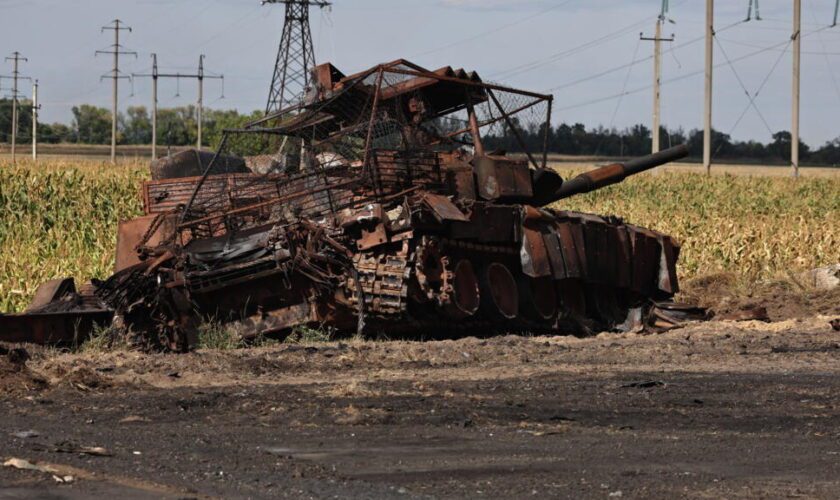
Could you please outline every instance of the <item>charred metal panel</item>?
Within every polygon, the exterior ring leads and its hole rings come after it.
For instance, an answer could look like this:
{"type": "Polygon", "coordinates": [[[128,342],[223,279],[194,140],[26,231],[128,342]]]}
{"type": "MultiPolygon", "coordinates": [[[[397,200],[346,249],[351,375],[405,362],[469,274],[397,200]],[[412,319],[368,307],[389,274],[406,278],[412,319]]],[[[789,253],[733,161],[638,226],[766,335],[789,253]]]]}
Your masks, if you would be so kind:
{"type": "Polygon", "coordinates": [[[35,313],[4,315],[0,313],[0,341],[9,342],[26,342],[44,345],[62,345],[79,343],[87,339],[95,327],[104,327],[111,323],[113,316],[113,311],[103,310],[77,311],[46,313],[35,313]]]}
{"type": "Polygon", "coordinates": [[[449,179],[449,183],[452,187],[452,190],[460,200],[476,200],[476,194],[475,178],[472,167],[469,164],[459,161],[456,165],[447,167],[447,175],[449,179]]]}
{"type": "Polygon", "coordinates": [[[552,276],[552,272],[549,255],[541,231],[523,226],[523,235],[520,256],[523,273],[528,276],[535,278],[552,276]]]}
{"type": "Polygon", "coordinates": [[[457,206],[445,196],[429,193],[425,193],[422,198],[424,202],[432,211],[440,222],[451,221],[468,222],[469,220],[457,206]]]}
{"type": "Polygon", "coordinates": [[[556,233],[559,241],[565,266],[565,278],[578,278],[583,277],[585,261],[581,263],[580,252],[577,247],[577,242],[575,236],[575,228],[577,225],[568,221],[558,223],[556,233]]]}
{"type": "Polygon", "coordinates": [[[656,285],[655,281],[658,274],[658,269],[660,258],[660,252],[659,245],[655,237],[638,230],[638,228],[633,228],[632,236],[634,259],[634,264],[632,269],[633,275],[633,288],[640,293],[647,295],[653,292],[656,285]]]}
{"type": "Polygon", "coordinates": [[[659,236],[658,240],[661,248],[661,254],[659,264],[658,289],[670,295],[676,294],[679,290],[678,287],[676,270],[677,250],[671,238],[666,236],[659,236]]]}
{"type": "Polygon", "coordinates": [[[454,222],[451,229],[452,238],[474,239],[484,243],[508,243],[518,241],[517,235],[520,217],[519,207],[499,205],[494,205],[477,202],[472,205],[468,223],[454,222]]]}
{"type": "Polygon", "coordinates": [[[150,248],[156,247],[168,239],[174,238],[177,232],[177,215],[157,214],[159,215],[149,215],[125,221],[121,221],[118,226],[117,243],[115,258],[115,272],[128,268],[141,262],[138,253],[138,245],[143,245],[150,248]]]}
{"type": "Polygon", "coordinates": [[[574,241],[574,249],[579,264],[580,276],[584,278],[589,277],[588,272],[588,262],[590,258],[585,242],[584,235],[584,224],[576,223],[571,225],[571,230],[574,241]]]}
{"type": "Polygon", "coordinates": [[[588,260],[587,273],[589,278],[598,283],[606,283],[609,278],[609,267],[610,259],[608,243],[605,239],[605,235],[601,224],[589,222],[582,225],[588,260]]]}
{"type": "Polygon", "coordinates": [[[27,313],[36,311],[41,308],[69,293],[76,293],[75,282],[73,278],[61,278],[48,281],[42,284],[38,287],[34,296],[31,302],[25,311],[27,313]]]}
{"type": "Polygon", "coordinates": [[[616,246],[617,270],[616,281],[616,285],[621,288],[626,289],[630,288],[632,284],[632,249],[629,235],[625,226],[610,226],[616,246]]]}
{"type": "Polygon", "coordinates": [[[533,192],[530,173],[527,162],[523,161],[513,160],[503,157],[481,156],[473,160],[476,168],[478,192],[481,198],[491,201],[512,201],[525,199],[532,196],[533,192]]]}
{"type": "Polygon", "coordinates": [[[357,246],[359,250],[368,250],[388,242],[388,236],[384,224],[380,223],[370,229],[364,228],[361,231],[361,236],[357,241],[357,246]]]}
{"type": "Polygon", "coordinates": [[[555,226],[551,225],[543,235],[544,242],[551,264],[553,279],[563,279],[567,277],[567,273],[563,257],[563,253],[561,245],[557,235],[555,226]]]}

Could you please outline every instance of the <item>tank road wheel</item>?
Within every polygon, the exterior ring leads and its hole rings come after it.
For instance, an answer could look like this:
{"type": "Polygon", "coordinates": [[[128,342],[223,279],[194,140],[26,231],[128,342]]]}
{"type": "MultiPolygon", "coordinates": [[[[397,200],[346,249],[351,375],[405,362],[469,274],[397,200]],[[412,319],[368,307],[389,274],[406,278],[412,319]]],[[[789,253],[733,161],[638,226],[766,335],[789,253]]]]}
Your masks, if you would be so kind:
{"type": "Polygon", "coordinates": [[[550,278],[533,278],[522,275],[520,278],[519,289],[522,296],[523,312],[525,315],[536,321],[551,321],[555,316],[557,312],[557,303],[558,301],[554,281],[550,278]]]}
{"type": "MultiPolygon", "coordinates": [[[[452,272],[447,272],[449,284],[443,291],[449,295],[448,300],[444,300],[444,309],[452,318],[462,319],[473,315],[478,311],[480,303],[480,293],[478,280],[473,267],[470,261],[466,259],[461,259],[455,266],[452,272]]],[[[448,261],[446,257],[443,260],[448,261]]]]}
{"type": "Polygon", "coordinates": [[[442,254],[441,249],[437,241],[430,239],[424,239],[418,247],[416,257],[416,272],[417,282],[423,299],[433,303],[446,314],[455,319],[461,319],[474,315],[479,308],[480,298],[478,279],[471,263],[465,259],[460,260],[453,266],[451,257],[442,254]]]}
{"type": "Polygon", "coordinates": [[[424,237],[417,248],[415,259],[416,278],[420,289],[426,300],[435,301],[441,290],[445,271],[443,263],[443,259],[438,242],[424,237]]]}
{"type": "Polygon", "coordinates": [[[505,319],[515,319],[519,312],[519,295],[517,283],[507,266],[496,261],[486,266],[481,273],[481,291],[485,309],[490,316],[496,317],[500,316],[505,319]]]}

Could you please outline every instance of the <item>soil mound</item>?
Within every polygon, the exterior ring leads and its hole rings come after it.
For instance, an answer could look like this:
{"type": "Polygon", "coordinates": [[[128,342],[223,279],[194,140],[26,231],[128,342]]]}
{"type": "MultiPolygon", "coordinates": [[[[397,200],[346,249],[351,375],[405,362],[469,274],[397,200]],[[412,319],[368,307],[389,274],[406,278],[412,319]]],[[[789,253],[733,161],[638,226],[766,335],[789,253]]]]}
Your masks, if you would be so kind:
{"type": "Polygon", "coordinates": [[[812,317],[819,315],[831,316],[840,315],[840,287],[829,290],[818,290],[793,280],[780,280],[754,284],[748,287],[739,285],[734,275],[721,273],[697,278],[685,284],[680,299],[712,310],[717,317],[735,314],[741,311],[762,307],[766,309],[770,321],[779,321],[812,317]]]}
{"type": "Polygon", "coordinates": [[[34,373],[26,366],[29,356],[28,352],[22,348],[8,348],[0,345],[0,398],[19,395],[35,391],[40,391],[48,387],[48,383],[45,379],[34,373]]]}

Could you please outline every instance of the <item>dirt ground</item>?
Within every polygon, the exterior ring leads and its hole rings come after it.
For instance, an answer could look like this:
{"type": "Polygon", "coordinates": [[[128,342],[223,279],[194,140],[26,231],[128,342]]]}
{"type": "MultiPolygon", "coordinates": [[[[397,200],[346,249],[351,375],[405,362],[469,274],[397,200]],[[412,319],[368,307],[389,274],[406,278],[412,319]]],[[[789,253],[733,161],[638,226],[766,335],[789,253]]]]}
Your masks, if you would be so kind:
{"type": "MultiPolygon", "coordinates": [[[[228,351],[201,351],[186,355],[151,355],[134,352],[64,353],[48,350],[8,351],[0,359],[0,459],[24,459],[42,471],[0,467],[0,498],[277,498],[363,497],[368,498],[836,498],[840,489],[840,333],[828,324],[840,315],[840,292],[800,293],[770,301],[771,287],[761,296],[737,300],[719,293],[718,307],[733,309],[764,300],[771,321],[710,321],[659,334],[602,334],[584,339],[570,336],[471,338],[430,342],[356,341],[266,347],[228,351]]],[[[713,290],[720,279],[695,285],[713,290]]]]}

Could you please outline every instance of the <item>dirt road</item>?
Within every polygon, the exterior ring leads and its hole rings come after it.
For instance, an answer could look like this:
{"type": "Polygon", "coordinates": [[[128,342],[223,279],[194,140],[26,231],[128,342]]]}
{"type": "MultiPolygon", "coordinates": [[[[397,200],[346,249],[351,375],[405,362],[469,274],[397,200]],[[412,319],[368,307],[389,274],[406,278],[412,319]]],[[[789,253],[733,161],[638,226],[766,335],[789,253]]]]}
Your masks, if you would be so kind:
{"type": "Polygon", "coordinates": [[[5,358],[2,375],[0,457],[18,458],[52,467],[51,473],[0,467],[0,498],[77,498],[115,496],[122,498],[198,497],[534,498],[735,498],[774,497],[836,498],[840,488],[840,333],[829,327],[829,316],[775,322],[711,322],[656,335],[602,334],[594,338],[552,337],[512,337],[431,342],[350,342],[175,355],[34,353],[24,369],[5,358]],[[110,457],[78,453],[81,447],[104,447],[110,457]],[[54,477],[73,476],[60,485],[54,477]]]}

